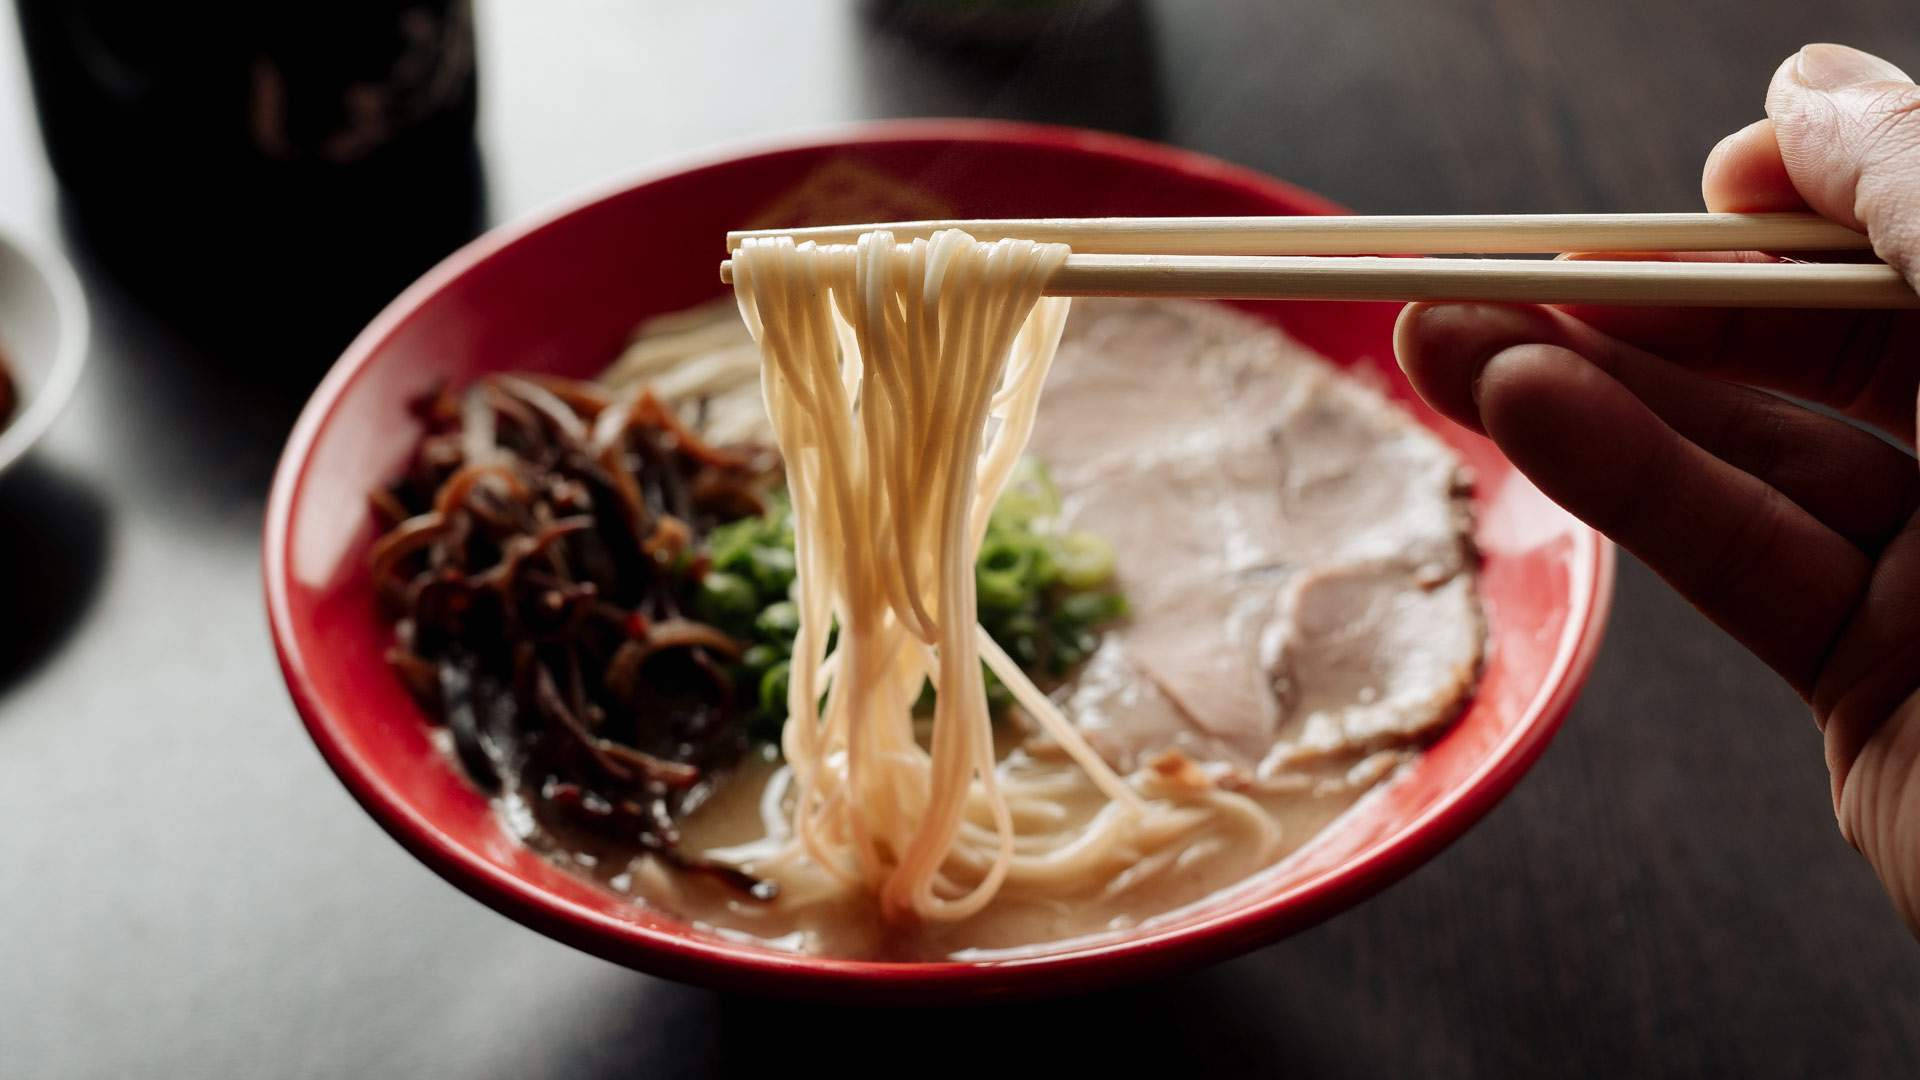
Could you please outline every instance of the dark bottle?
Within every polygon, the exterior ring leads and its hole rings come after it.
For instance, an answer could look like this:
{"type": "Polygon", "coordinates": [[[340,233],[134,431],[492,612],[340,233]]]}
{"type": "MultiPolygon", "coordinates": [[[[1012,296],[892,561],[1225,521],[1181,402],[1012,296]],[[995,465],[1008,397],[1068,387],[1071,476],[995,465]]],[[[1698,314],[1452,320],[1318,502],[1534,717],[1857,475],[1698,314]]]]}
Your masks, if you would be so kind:
{"type": "Polygon", "coordinates": [[[89,247],[147,299],[192,305],[213,290],[230,318],[236,298],[262,317],[308,316],[349,329],[414,276],[473,232],[482,211],[475,124],[478,97],[470,0],[308,0],[180,5],[127,0],[16,0],[44,142],[75,222],[89,247]]]}
{"type": "Polygon", "coordinates": [[[869,21],[936,46],[998,50],[1022,50],[1051,33],[1096,31],[1110,19],[1120,0],[865,0],[864,7],[869,21]]]}

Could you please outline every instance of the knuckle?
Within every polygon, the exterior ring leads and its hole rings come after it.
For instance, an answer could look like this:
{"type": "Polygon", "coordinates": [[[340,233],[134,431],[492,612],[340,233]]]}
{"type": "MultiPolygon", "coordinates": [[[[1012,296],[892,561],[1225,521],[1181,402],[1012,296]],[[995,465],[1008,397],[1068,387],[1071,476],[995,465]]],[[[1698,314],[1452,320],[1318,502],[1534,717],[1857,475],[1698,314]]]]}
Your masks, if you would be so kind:
{"type": "Polygon", "coordinates": [[[1788,447],[1794,444],[1789,428],[1793,415],[1778,398],[1758,390],[1748,390],[1734,396],[1720,423],[1720,429],[1711,445],[1725,448],[1739,459],[1735,463],[1746,472],[1764,479],[1777,474],[1788,456],[1788,447]]]}
{"type": "Polygon", "coordinates": [[[1889,85],[1872,90],[1864,100],[1855,140],[1858,182],[1853,197],[1855,216],[1869,227],[1877,254],[1911,278],[1920,268],[1920,88],[1912,85],[1889,85]]]}
{"type": "Polygon", "coordinates": [[[1867,225],[1875,254],[1902,273],[1910,283],[1920,288],[1920,154],[1916,154],[1912,175],[1901,179],[1871,172],[1864,176],[1856,191],[1855,205],[1858,219],[1867,225]]]}
{"type": "Polygon", "coordinates": [[[1920,117],[1920,86],[1895,84],[1869,90],[1862,110],[1866,125],[1865,133],[1872,147],[1884,146],[1896,150],[1920,146],[1920,126],[1915,123],[1920,117]]]}
{"type": "Polygon", "coordinates": [[[1685,590],[1696,604],[1707,611],[1727,606],[1737,593],[1754,588],[1756,583],[1770,580],[1767,568],[1780,554],[1779,540],[1792,509],[1787,499],[1771,486],[1761,486],[1757,494],[1727,524],[1709,552],[1710,557],[1698,563],[1698,576],[1685,590]]]}
{"type": "MultiPolygon", "coordinates": [[[[1819,399],[1847,413],[1857,415],[1865,410],[1880,383],[1884,367],[1895,360],[1888,347],[1896,322],[1896,312],[1866,311],[1850,320],[1831,361],[1820,378],[1819,399]]],[[[1889,258],[1890,265],[1899,265],[1889,258]]]]}
{"type": "Polygon", "coordinates": [[[1646,539],[1642,534],[1681,465],[1677,462],[1679,444],[1676,437],[1646,441],[1623,465],[1618,482],[1609,494],[1581,513],[1582,517],[1601,532],[1623,542],[1631,549],[1646,539]]]}

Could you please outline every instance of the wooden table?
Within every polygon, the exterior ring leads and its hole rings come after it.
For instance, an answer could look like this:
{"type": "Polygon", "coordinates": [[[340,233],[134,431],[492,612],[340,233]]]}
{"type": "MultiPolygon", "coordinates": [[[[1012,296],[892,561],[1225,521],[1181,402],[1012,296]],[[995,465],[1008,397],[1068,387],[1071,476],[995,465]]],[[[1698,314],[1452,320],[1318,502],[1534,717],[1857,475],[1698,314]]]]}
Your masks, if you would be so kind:
{"type": "MultiPolygon", "coordinates": [[[[77,401],[48,442],[0,491],[0,1076],[757,1076],[844,1059],[914,1070],[933,1057],[1005,1072],[987,1042],[1004,1038],[1078,1077],[1155,1064],[1204,1075],[1920,1075],[1920,950],[1890,913],[1870,873],[1834,832],[1816,734],[1795,697],[1630,559],[1623,562],[1612,629],[1589,688],[1545,760],[1482,825],[1409,879],[1356,910],[1260,953],[1173,981],[1071,1001],[971,1013],[867,1015],[717,995],[637,975],[554,944],[472,903],[404,854],[345,796],[297,725],[271,656],[258,595],[258,528],[271,467],[314,372],[289,361],[338,350],[300,325],[213,347],[157,315],[74,241],[39,153],[14,27],[0,18],[0,222],[69,248],[96,308],[93,363],[77,401]]],[[[934,55],[841,5],[764,0],[692,4],[491,0],[479,8],[487,181],[496,220],[691,148],[850,118],[935,114],[1016,116],[1105,127],[1194,147],[1266,170],[1366,211],[1693,210],[1699,161],[1719,136],[1758,115],[1767,76],[1803,40],[1856,42],[1920,71],[1920,24],[1885,0],[1520,3],[1509,0],[1160,2],[1016,60],[934,55]]]]}

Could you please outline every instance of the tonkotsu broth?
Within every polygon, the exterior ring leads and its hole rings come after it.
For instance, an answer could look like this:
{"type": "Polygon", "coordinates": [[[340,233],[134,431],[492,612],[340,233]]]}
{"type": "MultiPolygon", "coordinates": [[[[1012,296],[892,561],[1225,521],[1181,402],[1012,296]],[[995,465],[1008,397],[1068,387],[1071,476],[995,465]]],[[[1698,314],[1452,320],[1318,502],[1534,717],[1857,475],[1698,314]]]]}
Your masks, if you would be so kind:
{"type": "MultiPolygon", "coordinates": [[[[1222,838],[1203,839],[1188,851],[1202,856],[1174,863],[1178,872],[1153,874],[1134,886],[1108,894],[1105,886],[1043,902],[1003,896],[973,918],[954,923],[931,922],[901,927],[888,925],[870,899],[855,895],[836,905],[803,908],[749,903],[709,881],[652,866],[632,872],[630,890],[653,905],[702,925],[805,953],[893,961],[920,961],[981,956],[1051,944],[1085,935],[1135,926],[1203,899],[1242,880],[1302,846],[1372,788],[1370,783],[1346,784],[1334,777],[1325,791],[1262,796],[1257,799],[1280,826],[1285,845],[1263,857],[1233,851],[1222,838]]],[[[763,836],[758,800],[774,767],[763,762],[752,766],[685,823],[684,835],[691,848],[731,846],[763,836]]],[[[1083,820],[1104,803],[1104,797],[1068,765],[1040,766],[1059,774],[1067,792],[1061,800],[1077,820],[1083,820]]],[[[1401,756],[1393,754],[1362,767],[1362,774],[1391,771],[1401,756]]]]}
{"type": "MultiPolygon", "coordinates": [[[[1161,864],[1042,900],[1003,896],[959,922],[887,923],[871,898],[850,892],[826,902],[751,902],[705,878],[677,873],[642,857],[534,837],[619,889],[700,925],[797,951],[867,959],[918,960],[1016,950],[1140,924],[1200,900],[1295,852],[1403,764],[1460,709],[1477,671],[1482,638],[1460,465],[1447,447],[1380,397],[1264,324],[1212,304],[1083,300],[1073,313],[1041,403],[1031,450],[1052,467],[1072,526],[1102,531],[1117,545],[1119,582],[1135,611],[1052,696],[1109,763],[1124,772],[1192,761],[1214,784],[1251,795],[1280,828],[1281,843],[1267,852],[1246,850],[1229,831],[1204,832],[1155,857],[1161,864]]],[[[739,769],[682,822],[687,851],[736,848],[765,836],[761,802],[777,765],[758,758],[739,769]]],[[[1005,770],[1058,785],[1057,804],[1069,819],[1085,818],[1106,802],[1082,772],[1015,715],[995,733],[1005,770]]],[[[691,381],[721,399],[742,385],[737,378],[719,386],[691,381]]],[[[718,410],[738,424],[738,400],[718,410]]]]}

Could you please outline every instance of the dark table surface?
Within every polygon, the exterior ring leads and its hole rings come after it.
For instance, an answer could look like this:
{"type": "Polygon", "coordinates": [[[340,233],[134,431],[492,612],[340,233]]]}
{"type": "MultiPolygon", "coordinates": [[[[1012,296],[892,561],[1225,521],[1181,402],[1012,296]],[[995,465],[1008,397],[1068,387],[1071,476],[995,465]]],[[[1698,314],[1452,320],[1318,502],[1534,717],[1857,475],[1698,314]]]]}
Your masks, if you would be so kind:
{"type": "MultiPolygon", "coordinates": [[[[258,593],[258,530],[272,464],[317,367],[341,342],[289,324],[215,347],[172,324],[95,260],[64,217],[38,144],[14,26],[0,18],[0,223],[68,250],[94,305],[94,350],[78,401],[0,494],[0,1075],[616,1077],[866,1064],[918,1069],[932,1053],[1006,1071],[990,1040],[1017,1039],[1023,1061],[1077,1072],[1155,1062],[1225,1072],[1376,1075],[1665,1074],[1917,1076],[1920,1072],[1920,950],[1890,913],[1869,872],[1834,832],[1816,733],[1795,697],[1630,559],[1623,559],[1612,628],[1589,688],[1541,764],[1483,824],[1411,877],[1361,907],[1262,952],[1175,980],[1063,1002],[973,1013],[867,1015],[723,996],[638,975],[555,944],[480,907],[415,863],[355,807],[304,737],[274,666],[258,593]]],[[[1888,0],[1526,3],[1507,0],[1156,2],[1014,60],[932,54],[837,3],[532,3],[480,4],[484,158],[491,219],[502,220],[688,148],[846,119],[926,114],[1018,116],[1110,128],[1209,151],[1316,189],[1365,212],[1695,209],[1698,162],[1720,135],[1755,117],[1776,62],[1808,39],[1854,42],[1920,71],[1920,24],[1888,0]]]]}

